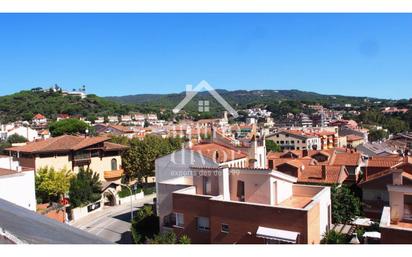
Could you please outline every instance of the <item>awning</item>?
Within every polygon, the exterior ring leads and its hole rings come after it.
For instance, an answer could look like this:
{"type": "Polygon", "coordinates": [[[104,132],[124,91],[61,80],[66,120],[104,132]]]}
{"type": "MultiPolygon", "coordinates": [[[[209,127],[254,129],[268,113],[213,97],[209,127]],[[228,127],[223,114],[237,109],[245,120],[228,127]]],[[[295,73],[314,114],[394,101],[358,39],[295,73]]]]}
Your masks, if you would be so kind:
{"type": "Polygon", "coordinates": [[[366,237],[380,239],[381,237],[381,233],[376,231],[371,231],[373,232],[365,232],[363,235],[363,237],[366,237]]]}
{"type": "Polygon", "coordinates": [[[298,237],[300,233],[292,231],[278,229],[263,227],[259,226],[256,233],[256,237],[261,238],[273,240],[276,240],[291,243],[296,243],[298,237]]]}

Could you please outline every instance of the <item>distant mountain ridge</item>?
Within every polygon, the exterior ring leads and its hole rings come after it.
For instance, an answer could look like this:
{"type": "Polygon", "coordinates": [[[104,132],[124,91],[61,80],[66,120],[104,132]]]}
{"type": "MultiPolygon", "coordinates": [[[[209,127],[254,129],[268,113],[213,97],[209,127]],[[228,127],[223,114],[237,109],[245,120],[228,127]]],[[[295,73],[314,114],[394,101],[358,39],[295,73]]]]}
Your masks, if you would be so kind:
{"type": "MultiPolygon", "coordinates": [[[[231,103],[240,105],[253,103],[257,101],[261,102],[284,101],[288,100],[295,101],[327,102],[334,101],[338,103],[355,103],[364,101],[364,99],[375,100],[381,100],[376,98],[336,95],[327,95],[311,92],[292,89],[293,90],[238,90],[230,91],[222,89],[215,90],[226,100],[231,103]]],[[[141,94],[121,96],[110,96],[105,98],[119,103],[136,104],[147,103],[155,101],[159,101],[167,103],[173,102],[173,104],[178,104],[179,101],[183,99],[186,93],[182,91],[181,93],[159,94],[141,94]]],[[[197,97],[208,98],[209,92],[203,91],[198,93],[197,97]]]]}

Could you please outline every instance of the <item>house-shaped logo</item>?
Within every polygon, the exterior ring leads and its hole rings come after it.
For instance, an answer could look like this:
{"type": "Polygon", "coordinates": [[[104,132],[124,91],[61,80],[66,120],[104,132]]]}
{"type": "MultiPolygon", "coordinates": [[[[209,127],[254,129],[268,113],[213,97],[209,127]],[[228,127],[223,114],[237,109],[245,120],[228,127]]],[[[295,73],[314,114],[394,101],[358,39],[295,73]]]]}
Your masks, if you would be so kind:
{"type": "MultiPolygon", "coordinates": [[[[202,90],[205,90],[213,96],[217,101],[219,103],[235,118],[239,116],[236,110],[230,106],[230,104],[225,101],[215,90],[215,89],[210,86],[209,83],[203,80],[194,88],[193,87],[192,85],[187,85],[186,88],[186,95],[184,99],[173,109],[173,113],[177,114],[177,113],[183,109],[185,105],[193,99],[196,95],[198,93],[202,90]]],[[[200,101],[199,103],[199,111],[204,111],[209,110],[209,102],[207,101],[200,101]],[[201,107],[200,105],[201,103],[202,105],[201,107]]]]}

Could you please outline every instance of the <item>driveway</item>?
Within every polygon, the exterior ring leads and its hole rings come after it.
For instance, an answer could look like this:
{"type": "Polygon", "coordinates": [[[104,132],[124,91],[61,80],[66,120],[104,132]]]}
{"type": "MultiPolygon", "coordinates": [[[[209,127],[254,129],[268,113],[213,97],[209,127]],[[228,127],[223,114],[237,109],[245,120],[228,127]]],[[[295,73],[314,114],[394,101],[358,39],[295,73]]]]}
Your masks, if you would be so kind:
{"type": "MultiPolygon", "coordinates": [[[[72,226],[76,227],[115,243],[124,244],[132,244],[132,238],[130,230],[131,223],[130,222],[130,212],[131,208],[129,203],[124,203],[126,204],[115,206],[107,206],[103,207],[103,210],[93,213],[76,221],[71,223],[72,226]]],[[[153,199],[157,194],[153,194],[143,197],[145,198],[133,202],[133,210],[135,211],[146,203],[153,203],[153,199]]]]}

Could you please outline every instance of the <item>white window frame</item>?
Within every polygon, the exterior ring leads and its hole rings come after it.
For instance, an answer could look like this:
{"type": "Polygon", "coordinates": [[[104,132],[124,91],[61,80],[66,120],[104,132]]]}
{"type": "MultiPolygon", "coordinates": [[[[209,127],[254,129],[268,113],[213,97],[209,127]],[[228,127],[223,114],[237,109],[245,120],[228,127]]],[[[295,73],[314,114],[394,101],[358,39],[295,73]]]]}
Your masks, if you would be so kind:
{"type": "Polygon", "coordinates": [[[185,227],[184,226],[184,214],[182,213],[175,213],[175,219],[176,219],[174,227],[181,228],[185,227]],[[178,218],[181,217],[181,219],[178,218]],[[178,221],[182,220],[181,221],[181,222],[178,221]]]}

